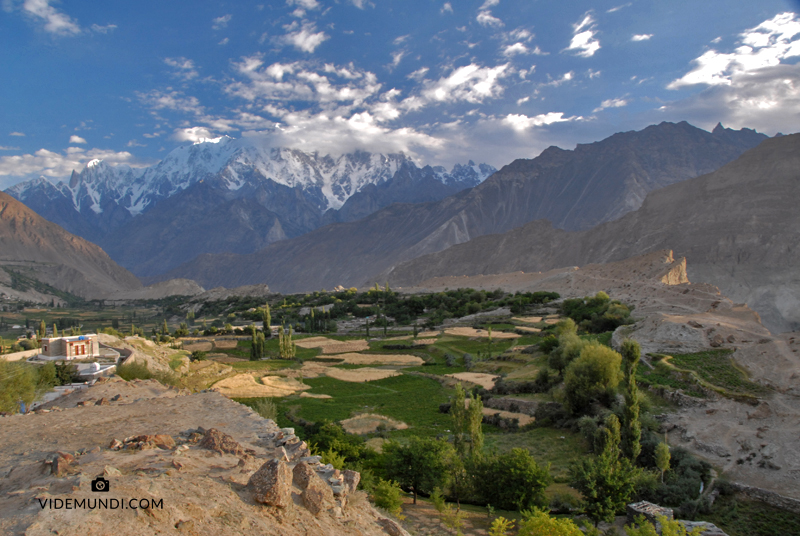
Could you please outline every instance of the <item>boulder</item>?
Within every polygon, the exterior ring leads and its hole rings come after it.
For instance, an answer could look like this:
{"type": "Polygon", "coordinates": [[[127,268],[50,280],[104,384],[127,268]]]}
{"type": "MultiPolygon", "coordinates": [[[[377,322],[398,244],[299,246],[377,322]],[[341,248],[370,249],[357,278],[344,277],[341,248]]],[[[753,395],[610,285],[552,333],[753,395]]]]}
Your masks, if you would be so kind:
{"type": "Polygon", "coordinates": [[[333,490],[313,471],[311,473],[313,476],[309,478],[307,485],[302,494],[303,505],[314,515],[318,515],[323,512],[327,511],[335,506],[333,490]]]}
{"type": "Polygon", "coordinates": [[[352,470],[344,470],[343,477],[344,483],[348,493],[354,493],[357,489],[357,487],[360,481],[360,473],[352,470]]]}
{"type": "Polygon", "coordinates": [[[315,471],[310,466],[307,462],[301,461],[293,469],[293,483],[304,490],[307,488],[308,484],[312,477],[318,477],[315,471]]]}
{"type": "Polygon", "coordinates": [[[256,501],[270,506],[275,506],[281,508],[287,508],[292,502],[291,498],[292,480],[293,478],[292,471],[285,462],[278,460],[270,460],[262,465],[250,478],[248,482],[248,487],[252,489],[256,501]]]}
{"type": "Polygon", "coordinates": [[[243,457],[247,455],[245,449],[236,441],[232,437],[213,428],[206,431],[203,439],[199,444],[200,447],[215,451],[221,453],[228,453],[243,457]]]}

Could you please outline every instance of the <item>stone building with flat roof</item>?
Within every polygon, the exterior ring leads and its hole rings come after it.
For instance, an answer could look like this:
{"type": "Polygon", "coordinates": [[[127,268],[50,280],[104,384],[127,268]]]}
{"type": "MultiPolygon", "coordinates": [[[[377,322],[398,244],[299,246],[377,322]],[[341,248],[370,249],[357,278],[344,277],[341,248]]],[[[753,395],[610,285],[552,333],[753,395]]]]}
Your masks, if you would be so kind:
{"type": "Polygon", "coordinates": [[[100,345],[96,334],[45,338],[41,339],[41,353],[38,357],[45,360],[68,360],[94,358],[100,357],[100,345]]]}

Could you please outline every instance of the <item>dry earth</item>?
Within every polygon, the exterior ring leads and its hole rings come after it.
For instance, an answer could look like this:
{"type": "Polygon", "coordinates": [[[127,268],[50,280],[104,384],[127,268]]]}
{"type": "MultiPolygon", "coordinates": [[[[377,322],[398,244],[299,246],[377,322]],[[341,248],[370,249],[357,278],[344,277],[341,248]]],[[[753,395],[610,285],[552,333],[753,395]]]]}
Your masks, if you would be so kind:
{"type": "Polygon", "coordinates": [[[529,323],[537,323],[541,322],[543,318],[540,316],[529,316],[525,317],[512,317],[512,319],[511,320],[520,322],[529,323]]]}
{"type": "Polygon", "coordinates": [[[447,374],[446,376],[472,383],[480,386],[488,390],[493,389],[495,382],[499,376],[490,374],[466,372],[459,372],[461,373],[447,374]]]}
{"type": "Polygon", "coordinates": [[[349,382],[363,383],[365,382],[383,379],[400,375],[400,373],[394,370],[368,367],[356,369],[340,369],[333,367],[329,367],[325,372],[326,376],[336,379],[349,382]]]}
{"type": "Polygon", "coordinates": [[[507,292],[554,291],[566,298],[587,296],[603,290],[613,298],[636,307],[633,314],[637,321],[632,327],[622,327],[614,336],[616,344],[626,335],[640,341],[644,352],[687,353],[712,349],[712,341],[734,351],[733,359],[749,373],[751,379],[775,390],[759,408],[725,398],[683,407],[675,413],[665,417],[664,426],[670,430],[670,443],[682,446],[707,459],[733,480],[800,499],[800,360],[797,355],[800,347],[793,334],[774,335],[764,327],[756,313],[743,304],[736,304],[726,298],[713,285],[689,283],[685,259],[674,259],[671,251],[659,251],[619,262],[558,269],[542,273],[514,273],[465,277],[446,277],[430,279],[405,292],[437,292],[447,288],[501,289],[507,292]]]}
{"type": "Polygon", "coordinates": [[[301,383],[294,379],[277,376],[264,376],[259,384],[251,374],[237,374],[237,375],[224,379],[214,384],[212,389],[230,398],[275,397],[284,397],[294,394],[299,391],[310,389],[310,386],[301,383]]]}
{"type": "Polygon", "coordinates": [[[359,434],[367,434],[377,431],[378,427],[382,425],[391,430],[403,430],[408,428],[408,424],[377,414],[363,414],[340,421],[343,427],[348,433],[359,434]]]}
{"type": "Polygon", "coordinates": [[[365,365],[373,364],[380,365],[386,365],[409,366],[421,365],[425,362],[420,357],[406,354],[372,354],[346,353],[337,355],[335,357],[342,360],[342,363],[348,364],[365,365]]]}
{"type": "MultiPolygon", "coordinates": [[[[51,402],[49,412],[0,418],[4,433],[0,435],[0,534],[38,536],[57,534],[64,536],[215,535],[236,535],[311,536],[383,536],[391,523],[373,509],[360,492],[349,494],[346,499],[312,515],[301,483],[288,481],[288,504],[283,508],[261,504],[250,478],[267,461],[292,451],[289,475],[296,455],[305,452],[303,443],[247,408],[211,391],[189,395],[151,381],[126,383],[120,381],[100,384],[56,402],[63,408],[57,411],[51,402]],[[122,501],[147,499],[149,508],[131,509],[48,508],[47,504],[97,498],[122,501]],[[213,428],[231,436],[215,452],[189,440],[189,432],[213,428]],[[162,434],[161,447],[110,450],[111,442],[133,436],[162,434]],[[104,494],[91,492],[91,480],[105,474],[110,490],[104,494]],[[104,405],[76,406],[80,403],[106,397],[104,405]],[[48,464],[58,450],[63,454],[54,462],[48,464]],[[119,393],[120,400],[109,401],[119,393]],[[56,466],[60,476],[51,473],[56,466]]],[[[401,530],[390,534],[408,534],[401,530]]]]}
{"type": "MultiPolygon", "coordinates": [[[[454,328],[449,328],[445,330],[445,334],[449,335],[471,337],[489,338],[489,332],[486,330],[476,329],[469,327],[456,327],[454,328]]],[[[493,331],[491,335],[492,339],[511,339],[521,337],[517,334],[497,331],[493,331]]]]}

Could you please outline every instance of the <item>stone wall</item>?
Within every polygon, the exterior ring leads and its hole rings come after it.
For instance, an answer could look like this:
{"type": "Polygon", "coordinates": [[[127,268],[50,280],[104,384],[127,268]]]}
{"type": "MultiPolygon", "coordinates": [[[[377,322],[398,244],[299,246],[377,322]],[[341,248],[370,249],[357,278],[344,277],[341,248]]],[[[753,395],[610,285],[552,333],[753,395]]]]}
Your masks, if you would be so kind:
{"type": "Polygon", "coordinates": [[[795,513],[800,515],[800,500],[784,496],[777,493],[759,488],[737,483],[729,483],[730,487],[739,493],[750,499],[763,502],[771,506],[795,513]]]}

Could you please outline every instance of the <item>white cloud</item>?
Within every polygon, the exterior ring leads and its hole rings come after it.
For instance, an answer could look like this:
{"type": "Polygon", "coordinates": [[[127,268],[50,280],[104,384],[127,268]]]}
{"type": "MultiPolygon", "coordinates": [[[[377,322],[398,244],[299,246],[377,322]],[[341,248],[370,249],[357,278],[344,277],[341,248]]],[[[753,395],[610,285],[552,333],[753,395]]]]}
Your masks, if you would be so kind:
{"type": "Polygon", "coordinates": [[[613,7],[607,10],[606,13],[612,13],[620,10],[624,8],[629,7],[633,4],[631,3],[627,3],[625,4],[613,7]]]}
{"type": "MultiPolygon", "coordinates": [[[[519,54],[530,54],[534,52],[529,49],[522,43],[514,43],[516,44],[506,46],[503,50],[502,53],[504,56],[509,57],[519,54]]],[[[538,53],[541,53],[540,49],[538,53]]]]}
{"type": "Polygon", "coordinates": [[[392,59],[391,67],[393,68],[398,66],[401,61],[406,54],[406,52],[402,50],[399,51],[391,53],[392,59]]]}
{"type": "Polygon", "coordinates": [[[196,142],[200,141],[204,139],[209,139],[214,137],[209,129],[197,126],[189,128],[176,129],[172,135],[172,139],[181,142],[187,141],[196,142]]]}
{"type": "Polygon", "coordinates": [[[72,135],[71,137],[70,135],[69,143],[72,144],[85,144],[88,142],[83,138],[81,137],[76,135],[72,135]]]}
{"type": "Polygon", "coordinates": [[[719,36],[710,41],[712,42],[710,43],[716,44],[720,43],[722,41],[722,37],[720,36],[719,36]]]}
{"type": "Polygon", "coordinates": [[[232,18],[232,14],[227,14],[222,16],[214,18],[212,21],[212,29],[219,30],[227,27],[229,22],[232,18]]]}
{"type": "Polygon", "coordinates": [[[549,74],[547,79],[551,79],[547,83],[539,84],[542,86],[548,86],[557,87],[567,82],[571,81],[574,77],[574,71],[570,71],[563,74],[561,78],[553,79],[552,80],[549,74]]]}
{"type": "Polygon", "coordinates": [[[129,141],[126,145],[128,147],[148,147],[146,146],[148,145],[139,143],[137,140],[134,139],[129,141]]]}
{"type": "Polygon", "coordinates": [[[0,146],[0,151],[15,151],[20,149],[19,147],[5,146],[0,146]]]}
{"type": "Polygon", "coordinates": [[[59,11],[50,5],[50,0],[25,0],[21,8],[25,14],[44,24],[43,29],[49,33],[60,36],[71,36],[78,35],[83,32],[77,22],[67,15],[59,11]]]}
{"type": "Polygon", "coordinates": [[[521,98],[516,101],[518,106],[519,106],[529,101],[530,99],[530,97],[523,97],[525,98],[521,98]]]}
{"type": "Polygon", "coordinates": [[[735,75],[747,74],[766,67],[773,67],[779,65],[783,59],[800,56],[800,39],[792,39],[800,33],[800,21],[795,13],[782,13],[740,34],[739,47],[729,53],[721,53],[715,50],[709,50],[693,61],[696,66],[682,77],[671,82],[667,87],[672,90],[700,84],[711,85],[731,85],[735,75]]]}
{"type": "Polygon", "coordinates": [[[653,36],[653,34],[635,34],[631,37],[631,41],[636,42],[641,41],[645,41],[651,39],[653,36]]]}
{"type": "Polygon", "coordinates": [[[413,72],[407,76],[408,78],[417,80],[418,81],[422,80],[429,71],[429,67],[421,67],[413,72]]]}
{"type": "Polygon", "coordinates": [[[315,0],[287,0],[287,5],[291,6],[296,5],[304,9],[312,10],[320,7],[319,1],[315,0]]]}
{"type": "Polygon", "coordinates": [[[184,57],[178,57],[174,58],[165,58],[163,63],[175,69],[174,75],[179,77],[187,81],[196,78],[199,74],[193,61],[184,57]]]}
{"type": "Polygon", "coordinates": [[[601,105],[593,110],[593,113],[596,113],[608,108],[617,108],[626,106],[630,102],[622,98],[617,98],[613,99],[609,99],[602,101],[601,105]]]}
{"type": "Polygon", "coordinates": [[[595,36],[597,32],[594,18],[591,11],[586,13],[581,21],[573,26],[573,36],[569,46],[563,51],[574,51],[577,56],[584,57],[591,57],[601,48],[599,40],[595,36]]]}
{"type": "Polygon", "coordinates": [[[356,7],[363,10],[364,9],[366,4],[367,4],[367,0],[350,0],[351,3],[356,7]]]}
{"type": "Polygon", "coordinates": [[[130,152],[118,152],[100,149],[87,150],[77,147],[71,147],[62,154],[48,150],[43,148],[32,154],[28,154],[0,157],[0,176],[11,177],[17,181],[43,176],[51,178],[60,178],[69,176],[72,171],[80,169],[89,161],[93,159],[101,159],[110,165],[125,164],[135,167],[140,167],[153,163],[137,160],[130,152]]]}
{"type": "Polygon", "coordinates": [[[330,37],[322,31],[316,33],[316,27],[314,23],[305,21],[301,28],[291,31],[278,39],[282,43],[293,46],[299,50],[309,53],[313,53],[318,46],[330,37]]]}
{"type": "Polygon", "coordinates": [[[440,11],[443,14],[449,12],[449,13],[453,13],[454,12],[452,6],[450,2],[445,2],[440,11]]]}
{"type": "Polygon", "coordinates": [[[398,37],[393,40],[393,44],[395,45],[399,45],[401,44],[410,38],[410,34],[406,34],[398,37]]]}
{"type": "Polygon", "coordinates": [[[21,137],[25,137],[26,135],[24,133],[15,131],[9,134],[10,136],[21,137]]]}
{"type": "Polygon", "coordinates": [[[488,26],[499,27],[503,26],[504,24],[500,19],[493,16],[490,11],[486,10],[481,10],[478,14],[476,18],[477,22],[484,26],[488,26]]]}
{"type": "Polygon", "coordinates": [[[111,32],[117,28],[117,25],[113,24],[108,24],[103,26],[96,24],[92,24],[91,29],[93,32],[98,33],[106,34],[111,32]]]}
{"type": "Polygon", "coordinates": [[[502,94],[504,89],[499,80],[511,73],[510,64],[501,65],[494,67],[480,67],[475,63],[455,69],[448,77],[441,78],[435,82],[429,83],[422,93],[423,97],[430,102],[444,102],[461,100],[474,103],[482,102],[485,98],[495,98],[502,94]]]}
{"type": "Polygon", "coordinates": [[[601,76],[602,71],[595,71],[590,68],[590,69],[587,70],[587,76],[591,79],[601,76]]]}
{"type": "Polygon", "coordinates": [[[533,117],[529,117],[523,114],[510,114],[501,119],[503,123],[509,126],[516,131],[524,131],[534,127],[549,125],[555,123],[573,121],[583,118],[574,116],[565,118],[563,112],[550,112],[545,114],[540,114],[533,117]]]}
{"type": "Polygon", "coordinates": [[[499,5],[500,1],[501,0],[485,0],[484,4],[478,9],[483,10],[485,10],[497,5],[499,5]]]}
{"type": "Polygon", "coordinates": [[[185,96],[182,92],[171,90],[164,92],[157,90],[153,90],[147,93],[136,92],[141,102],[153,110],[168,110],[196,114],[201,114],[203,109],[198,99],[192,96],[185,96]]]}
{"type": "Polygon", "coordinates": [[[218,42],[218,45],[223,45],[223,46],[228,44],[229,43],[229,39],[230,38],[226,37],[224,38],[218,42]]]}

